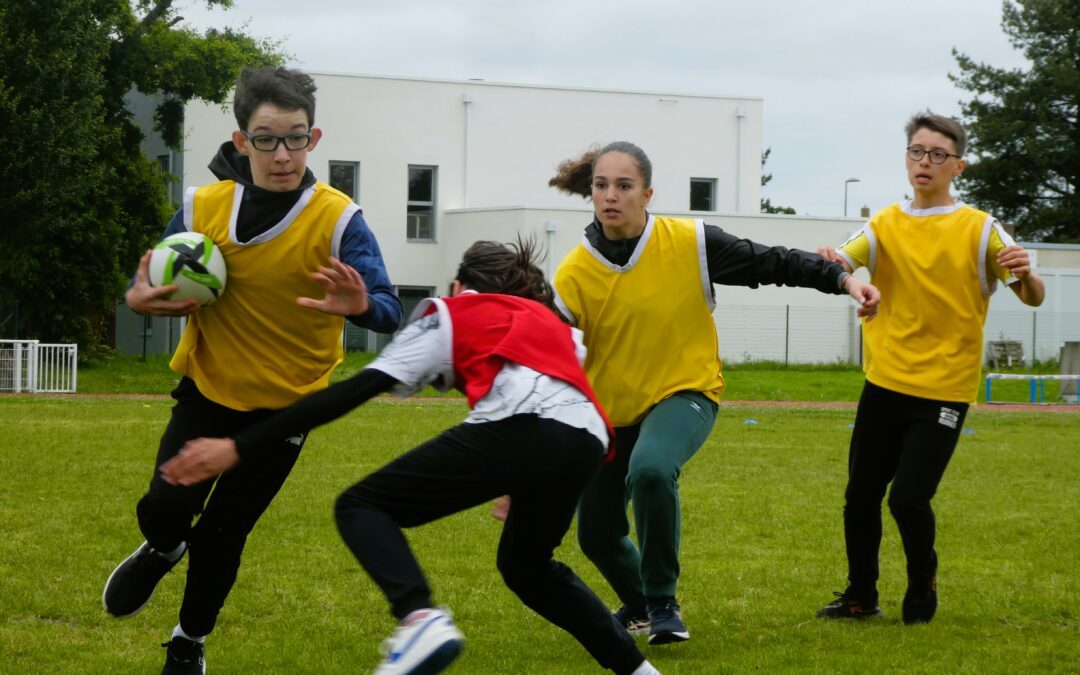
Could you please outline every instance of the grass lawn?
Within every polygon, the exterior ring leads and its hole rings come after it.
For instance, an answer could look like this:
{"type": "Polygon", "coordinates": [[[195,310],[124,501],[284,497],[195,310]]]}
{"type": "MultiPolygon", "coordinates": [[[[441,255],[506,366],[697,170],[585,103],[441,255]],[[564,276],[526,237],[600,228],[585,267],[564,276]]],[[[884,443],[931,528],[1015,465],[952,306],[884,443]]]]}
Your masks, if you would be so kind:
{"type": "MultiPolygon", "coordinates": [[[[845,567],[840,517],[847,445],[854,409],[725,406],[707,444],[683,472],[682,583],[679,594],[693,639],[685,644],[642,649],[666,675],[759,672],[939,672],[948,673],[1079,672],[1080,502],[1080,414],[975,409],[935,502],[939,523],[941,609],[931,625],[907,627],[898,621],[904,585],[903,557],[895,527],[886,515],[881,590],[886,620],[865,624],[825,623],[812,615],[844,586],[845,567]]],[[[140,543],[133,509],[149,478],[152,457],[172,401],[161,398],[0,398],[0,523],[0,673],[157,672],[165,654],[159,645],[175,624],[185,563],[163,581],[153,601],[140,615],[121,622],[101,610],[101,588],[112,567],[140,543]]],[[[379,661],[378,644],[394,627],[385,602],[342,544],[332,523],[332,501],[342,489],[402,451],[461,420],[466,410],[460,397],[418,402],[377,401],[314,433],[289,481],[249,539],[241,574],[207,647],[209,670],[218,673],[367,673],[379,661]]],[[[559,674],[602,672],[572,639],[529,612],[503,587],[493,564],[499,526],[482,506],[408,533],[440,603],[450,607],[469,644],[450,672],[469,674],[559,674]]],[[[612,605],[616,599],[578,550],[572,533],[557,553],[612,605]]],[[[760,370],[731,370],[731,398],[741,398],[739,380],[754,380],[771,392],[794,389],[760,370]]],[[[809,391],[849,375],[817,371],[784,374],[809,391]]],[[[103,387],[120,379],[81,371],[80,384],[103,387]]],[[[156,394],[169,390],[167,371],[153,375],[156,394]]],[[[857,397],[861,379],[855,375],[848,397],[857,397]]]]}
{"type": "MultiPolygon", "coordinates": [[[[863,373],[859,367],[846,364],[814,364],[785,366],[776,362],[727,364],[723,370],[727,386],[724,398],[733,401],[857,401],[863,384],[863,373]]],[[[144,363],[139,357],[115,355],[89,364],[80,365],[78,373],[78,389],[79,393],[136,394],[166,394],[175,386],[178,376],[169,369],[167,355],[149,355],[144,363]]],[[[1029,383],[1025,381],[997,381],[993,386],[993,400],[1003,402],[1027,402],[1029,398],[1029,383]]],[[[356,373],[374,357],[370,353],[348,352],[344,362],[332,375],[333,382],[356,373]]],[[[1040,363],[1033,366],[1021,366],[1005,371],[1019,373],[1058,373],[1057,363],[1040,363]]],[[[1046,382],[1046,401],[1053,402],[1059,399],[1059,382],[1046,382]]],[[[442,394],[429,387],[421,396],[458,396],[457,392],[442,394]]],[[[979,387],[979,401],[985,401],[985,385],[979,387]]]]}

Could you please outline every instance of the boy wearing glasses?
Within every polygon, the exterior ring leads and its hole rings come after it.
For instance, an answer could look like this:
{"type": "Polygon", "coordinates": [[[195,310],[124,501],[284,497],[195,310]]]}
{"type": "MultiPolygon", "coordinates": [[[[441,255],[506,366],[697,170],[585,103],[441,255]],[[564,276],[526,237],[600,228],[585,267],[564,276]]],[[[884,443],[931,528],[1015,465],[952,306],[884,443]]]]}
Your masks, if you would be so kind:
{"type": "Polygon", "coordinates": [[[328,384],[330,373],[343,359],[341,336],[345,321],[387,334],[399,325],[403,309],[389,280],[377,242],[356,204],[347,196],[315,178],[307,166],[308,153],[316,147],[323,132],[314,126],[315,84],[307,74],[282,68],[257,68],[241,72],[234,94],[234,112],[239,129],[223,144],[209,166],[220,182],[189,189],[164,234],[193,230],[210,236],[225,256],[229,275],[228,291],[215,304],[199,309],[195,302],[168,300],[176,286],[152,287],[148,281],[149,252],[142,258],[125,302],[139,314],[188,316],[187,326],[169,366],[182,376],[172,395],[176,402],[161,440],[149,488],[135,508],[145,542],[112,572],[102,593],[105,610],[122,619],[143,609],[161,578],[188,552],[187,584],[162,673],[205,673],[203,645],[235,580],[246,538],[289,474],[307,437],[303,432],[250,450],[263,459],[246,462],[204,484],[186,487],[165,483],[157,470],[191,439],[234,435],[328,384]]]}
{"type": "Polygon", "coordinates": [[[907,124],[906,167],[915,198],[883,209],[837,250],[825,246],[818,250],[825,258],[842,263],[847,271],[866,266],[883,299],[875,320],[863,321],[865,382],[850,443],[844,518],[849,586],[816,615],[828,619],[862,619],[882,616],[877,593],[879,547],[882,535],[881,503],[890,481],[889,507],[899,529],[906,557],[908,584],[902,605],[903,623],[929,623],[937,608],[935,521],[930,503],[958,441],[969,403],[975,399],[981,374],[983,329],[990,296],[1000,279],[1027,305],[1040,306],[1045,294],[1042,278],[1033,270],[1028,253],[1013,241],[993,216],[957,201],[950,193],[951,181],[965,169],[966,132],[956,120],[927,112],[915,115],[907,124]]]}

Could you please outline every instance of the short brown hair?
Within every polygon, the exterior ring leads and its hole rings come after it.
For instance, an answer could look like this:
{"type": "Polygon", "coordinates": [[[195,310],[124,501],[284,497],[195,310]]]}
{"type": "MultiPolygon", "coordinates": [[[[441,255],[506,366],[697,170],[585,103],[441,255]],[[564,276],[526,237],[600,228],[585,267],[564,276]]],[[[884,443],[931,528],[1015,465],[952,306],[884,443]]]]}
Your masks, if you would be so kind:
{"type": "Polygon", "coordinates": [[[956,155],[963,156],[966,150],[967,140],[967,134],[960,122],[953,118],[935,114],[927,110],[912,116],[905,127],[906,136],[909,144],[917,131],[922,128],[926,128],[944,135],[954,142],[956,155]]]}
{"type": "Polygon", "coordinates": [[[314,124],[316,85],[310,76],[298,70],[272,67],[247,67],[239,75],[234,94],[234,115],[241,130],[247,131],[250,117],[261,104],[270,103],[284,110],[304,110],[310,129],[314,124]]]}

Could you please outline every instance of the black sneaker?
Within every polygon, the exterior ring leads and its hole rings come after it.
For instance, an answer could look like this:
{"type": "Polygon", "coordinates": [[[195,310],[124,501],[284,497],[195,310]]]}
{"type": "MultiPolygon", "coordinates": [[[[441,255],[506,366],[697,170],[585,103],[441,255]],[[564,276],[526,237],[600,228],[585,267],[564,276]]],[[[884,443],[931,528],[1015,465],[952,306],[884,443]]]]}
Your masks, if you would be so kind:
{"type": "Polygon", "coordinates": [[[650,628],[650,620],[647,612],[635,612],[623,605],[613,613],[614,618],[621,625],[632,635],[640,635],[648,633],[650,628]]]}
{"type": "Polygon", "coordinates": [[[843,593],[833,592],[837,599],[816,613],[817,618],[834,619],[853,619],[860,620],[874,618],[881,618],[885,616],[877,604],[876,593],[873,602],[865,602],[851,594],[850,589],[843,593]]]}
{"type": "Polygon", "coordinates": [[[904,597],[902,605],[902,619],[905,624],[926,623],[930,622],[936,611],[938,602],[937,601],[936,578],[932,578],[927,584],[919,584],[914,587],[909,583],[909,587],[904,597]]]}
{"type": "Polygon", "coordinates": [[[165,664],[161,672],[162,675],[205,675],[206,667],[203,644],[179,636],[172,638],[170,642],[161,644],[168,649],[165,664]]]}
{"type": "Polygon", "coordinates": [[[163,557],[145,541],[135,552],[116,567],[106,582],[102,598],[104,609],[117,618],[126,618],[138,613],[149,602],[158,583],[179,561],[183,556],[183,551],[176,559],[171,561],[163,557]]]}
{"type": "Polygon", "coordinates": [[[691,637],[682,619],[680,608],[673,596],[655,601],[650,600],[648,613],[650,626],[649,631],[648,644],[659,645],[685,641],[691,637]]]}

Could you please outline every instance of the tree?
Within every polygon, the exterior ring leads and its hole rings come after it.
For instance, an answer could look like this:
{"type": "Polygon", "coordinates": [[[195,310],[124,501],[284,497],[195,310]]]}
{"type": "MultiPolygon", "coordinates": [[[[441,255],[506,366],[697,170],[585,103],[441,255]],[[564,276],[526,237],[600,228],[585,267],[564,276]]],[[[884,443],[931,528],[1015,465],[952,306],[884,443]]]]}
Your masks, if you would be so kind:
{"type": "Polygon", "coordinates": [[[953,49],[961,74],[948,76],[957,86],[976,95],[971,101],[960,103],[969,138],[969,165],[957,183],[966,199],[1016,225],[1017,236],[1034,241],[1046,240],[1080,243],[1080,200],[1075,192],[1080,173],[1080,3],[1076,0],[1027,0],[1016,2],[1004,1],[1002,27],[1014,47],[1021,50],[1031,65],[1029,70],[997,68],[977,62],[953,49]]]}
{"type": "MultiPolygon", "coordinates": [[[[223,103],[242,65],[282,62],[275,46],[229,30],[198,33],[181,27],[171,0],[43,0],[0,4],[0,180],[5,187],[0,193],[0,249],[5,257],[0,269],[0,293],[18,302],[22,335],[47,341],[78,342],[84,355],[100,347],[106,320],[141,255],[161,231],[170,211],[160,171],[141,151],[142,134],[124,103],[131,90],[161,97],[156,115],[157,127],[169,144],[178,148],[182,139],[182,105],[193,98],[223,103]]],[[[207,5],[231,6],[231,0],[207,0],[207,5]]]]}
{"type": "MultiPolygon", "coordinates": [[[[770,199],[762,197],[760,204],[760,212],[772,214],[796,214],[795,209],[790,207],[776,206],[772,205],[770,199]]],[[[764,187],[773,179],[771,173],[765,173],[765,165],[768,158],[771,153],[771,148],[766,148],[762,155],[761,162],[762,171],[761,176],[761,186],[764,187]]]]}

